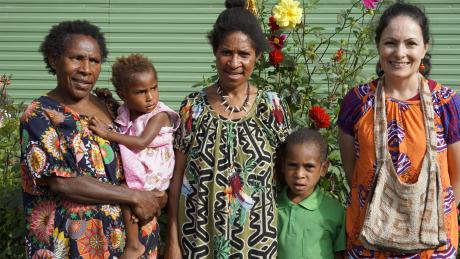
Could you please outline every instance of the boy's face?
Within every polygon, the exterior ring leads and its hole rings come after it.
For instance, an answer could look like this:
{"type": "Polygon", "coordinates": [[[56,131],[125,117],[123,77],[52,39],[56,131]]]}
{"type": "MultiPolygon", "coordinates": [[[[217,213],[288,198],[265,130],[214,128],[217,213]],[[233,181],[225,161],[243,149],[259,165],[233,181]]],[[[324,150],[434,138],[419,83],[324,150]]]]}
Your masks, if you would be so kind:
{"type": "Polygon", "coordinates": [[[293,144],[287,147],[285,159],[283,166],[283,169],[285,181],[289,188],[288,192],[288,196],[291,201],[295,203],[298,203],[310,195],[314,190],[321,176],[325,176],[329,165],[329,161],[321,161],[320,149],[319,149],[318,145],[311,143],[304,143],[300,144],[293,144]]]}

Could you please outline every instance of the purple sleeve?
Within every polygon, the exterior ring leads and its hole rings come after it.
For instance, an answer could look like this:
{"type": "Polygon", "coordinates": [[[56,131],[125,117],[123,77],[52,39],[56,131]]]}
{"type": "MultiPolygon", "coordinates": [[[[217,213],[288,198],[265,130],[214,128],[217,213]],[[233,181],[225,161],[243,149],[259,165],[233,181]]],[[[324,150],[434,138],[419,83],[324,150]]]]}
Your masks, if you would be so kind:
{"type": "Polygon", "coordinates": [[[441,119],[445,130],[444,134],[447,144],[452,144],[460,140],[460,97],[455,93],[453,93],[450,98],[445,104],[440,107],[441,113],[441,119]]]}
{"type": "Polygon", "coordinates": [[[342,101],[338,119],[337,123],[342,131],[349,135],[354,136],[354,126],[360,117],[362,104],[362,99],[357,93],[357,88],[355,87],[348,92],[342,101]]]}

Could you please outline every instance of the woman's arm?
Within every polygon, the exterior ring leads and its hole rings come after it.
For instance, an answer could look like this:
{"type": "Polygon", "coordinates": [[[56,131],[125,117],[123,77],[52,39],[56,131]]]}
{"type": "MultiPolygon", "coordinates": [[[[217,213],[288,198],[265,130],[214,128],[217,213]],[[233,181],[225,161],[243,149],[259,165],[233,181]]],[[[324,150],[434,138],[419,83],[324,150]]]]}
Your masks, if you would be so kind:
{"type": "Polygon", "coordinates": [[[179,150],[175,150],[175,165],[172,178],[170,183],[168,203],[167,207],[168,215],[167,238],[166,257],[168,259],[178,259],[182,258],[181,248],[179,243],[178,214],[179,201],[186,163],[187,159],[185,154],[179,150]]]}
{"type": "Polygon", "coordinates": [[[347,134],[340,129],[339,130],[339,144],[342,164],[348,184],[351,187],[353,172],[355,164],[356,157],[355,156],[354,141],[354,137],[350,135],[347,134]]]}
{"type": "Polygon", "coordinates": [[[460,141],[448,145],[447,148],[448,170],[450,178],[450,181],[453,188],[456,202],[456,207],[460,202],[460,141]]]}
{"type": "Polygon", "coordinates": [[[153,140],[157,136],[160,131],[162,127],[170,126],[171,124],[169,116],[166,112],[161,112],[150,118],[144,130],[141,135],[137,136],[131,136],[115,132],[108,129],[107,125],[102,122],[102,121],[95,117],[91,118],[90,122],[89,127],[94,133],[101,137],[106,139],[123,145],[130,149],[141,150],[145,149],[153,140]]]}
{"type": "Polygon", "coordinates": [[[119,186],[103,183],[94,178],[88,176],[70,177],[49,176],[44,178],[46,182],[49,186],[52,192],[64,197],[75,202],[87,204],[121,204],[131,206],[134,214],[138,217],[140,221],[145,223],[151,221],[155,216],[159,216],[162,204],[164,207],[164,201],[167,196],[164,192],[154,191],[143,191],[130,189],[125,186],[119,186]]]}

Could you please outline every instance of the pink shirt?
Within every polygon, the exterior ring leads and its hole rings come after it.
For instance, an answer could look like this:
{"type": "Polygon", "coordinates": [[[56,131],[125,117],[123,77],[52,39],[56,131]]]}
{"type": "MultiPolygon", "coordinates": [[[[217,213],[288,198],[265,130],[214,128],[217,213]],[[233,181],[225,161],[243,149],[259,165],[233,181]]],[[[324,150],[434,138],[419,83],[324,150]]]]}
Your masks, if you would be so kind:
{"type": "Polygon", "coordinates": [[[121,133],[133,136],[140,136],[144,130],[150,118],[161,112],[167,112],[173,124],[173,127],[162,127],[159,133],[149,145],[144,150],[132,150],[123,145],[119,144],[123,165],[124,173],[127,185],[131,188],[135,189],[150,190],[156,189],[162,191],[166,190],[169,186],[169,182],[172,176],[175,161],[172,142],[173,140],[173,133],[177,128],[179,124],[179,114],[161,102],[158,102],[157,106],[152,112],[141,115],[134,121],[130,121],[130,113],[126,105],[122,105],[118,110],[118,116],[115,121],[120,125],[121,133]]]}

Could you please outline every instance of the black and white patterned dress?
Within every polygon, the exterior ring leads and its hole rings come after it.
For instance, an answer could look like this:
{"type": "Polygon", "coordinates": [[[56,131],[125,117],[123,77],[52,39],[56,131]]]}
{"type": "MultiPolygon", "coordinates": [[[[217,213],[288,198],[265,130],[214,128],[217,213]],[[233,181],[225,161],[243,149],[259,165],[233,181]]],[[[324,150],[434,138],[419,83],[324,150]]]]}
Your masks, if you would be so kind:
{"type": "Polygon", "coordinates": [[[259,90],[254,104],[245,116],[237,120],[229,120],[219,115],[207,102],[205,91],[190,94],[183,102],[180,110],[181,124],[176,134],[174,146],[186,154],[187,160],[179,204],[179,216],[180,240],[185,258],[277,258],[277,217],[275,201],[274,162],[276,146],[289,134],[289,121],[285,106],[274,92],[264,92],[259,90]]]}

